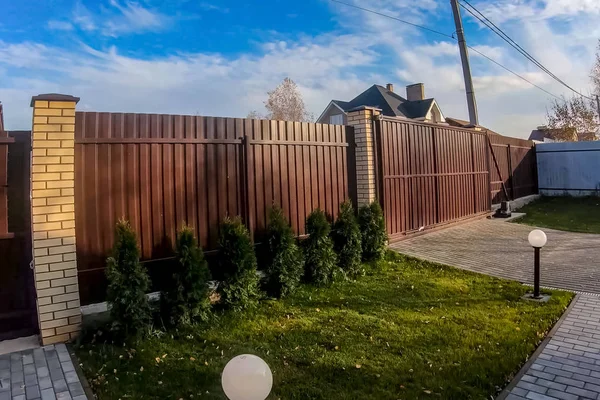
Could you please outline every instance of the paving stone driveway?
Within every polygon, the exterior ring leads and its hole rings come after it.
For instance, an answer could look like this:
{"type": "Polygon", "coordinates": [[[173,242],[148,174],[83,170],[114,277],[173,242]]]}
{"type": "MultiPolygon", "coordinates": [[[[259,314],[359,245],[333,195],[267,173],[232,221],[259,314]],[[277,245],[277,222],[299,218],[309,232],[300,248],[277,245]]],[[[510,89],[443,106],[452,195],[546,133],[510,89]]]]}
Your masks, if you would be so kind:
{"type": "MultiPolygon", "coordinates": [[[[533,251],[527,240],[528,234],[534,227],[491,219],[483,219],[429,233],[392,244],[391,248],[400,252],[420,258],[498,277],[511,279],[526,283],[533,283],[533,251]]],[[[541,285],[588,293],[600,293],[600,235],[576,233],[545,229],[548,238],[547,245],[541,250],[541,285]]]]}
{"type": "Polygon", "coordinates": [[[0,355],[0,400],[28,400],[32,399],[51,400],[87,400],[86,396],[65,344],[58,344],[10,354],[0,355]]]}
{"type": "Polygon", "coordinates": [[[521,400],[525,399],[544,400],[561,399],[565,400],[594,399],[600,398],[600,298],[596,296],[580,295],[566,317],[537,358],[511,391],[505,400],[521,400]]]}

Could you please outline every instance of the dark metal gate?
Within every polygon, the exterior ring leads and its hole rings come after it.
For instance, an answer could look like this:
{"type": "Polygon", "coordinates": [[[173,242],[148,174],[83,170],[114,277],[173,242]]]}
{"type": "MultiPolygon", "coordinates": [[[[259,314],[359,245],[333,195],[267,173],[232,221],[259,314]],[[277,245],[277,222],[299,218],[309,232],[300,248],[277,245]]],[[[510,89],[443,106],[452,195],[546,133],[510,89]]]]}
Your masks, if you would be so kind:
{"type": "Polygon", "coordinates": [[[384,117],[375,122],[377,126],[377,149],[379,185],[379,196],[385,215],[387,231],[392,241],[400,239],[409,234],[488,213],[490,209],[489,166],[488,162],[486,134],[472,130],[463,130],[440,125],[403,121],[394,118],[384,117]]]}
{"type": "Polygon", "coordinates": [[[25,131],[3,132],[0,127],[0,340],[35,334],[37,330],[37,316],[35,302],[35,293],[33,272],[30,267],[32,259],[32,250],[30,213],[30,176],[31,132],[25,131]]]}

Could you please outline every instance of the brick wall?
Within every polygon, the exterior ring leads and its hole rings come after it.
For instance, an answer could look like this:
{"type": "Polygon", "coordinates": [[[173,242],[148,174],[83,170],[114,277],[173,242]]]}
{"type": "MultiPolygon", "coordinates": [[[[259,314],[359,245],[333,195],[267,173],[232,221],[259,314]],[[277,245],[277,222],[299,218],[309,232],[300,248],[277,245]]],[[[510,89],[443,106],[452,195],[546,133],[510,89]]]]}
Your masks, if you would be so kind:
{"type": "Polygon", "coordinates": [[[370,203],[376,200],[377,195],[376,190],[374,135],[373,128],[373,118],[381,113],[381,110],[371,107],[361,107],[348,113],[348,124],[354,127],[356,147],[357,200],[359,206],[370,203]]]}
{"type": "Polygon", "coordinates": [[[33,116],[32,186],[32,216],[36,291],[40,331],[43,344],[68,341],[76,336],[80,329],[81,319],[75,245],[74,188],[74,143],[75,109],[78,98],[65,95],[50,94],[36,96],[32,98],[33,116]]]}

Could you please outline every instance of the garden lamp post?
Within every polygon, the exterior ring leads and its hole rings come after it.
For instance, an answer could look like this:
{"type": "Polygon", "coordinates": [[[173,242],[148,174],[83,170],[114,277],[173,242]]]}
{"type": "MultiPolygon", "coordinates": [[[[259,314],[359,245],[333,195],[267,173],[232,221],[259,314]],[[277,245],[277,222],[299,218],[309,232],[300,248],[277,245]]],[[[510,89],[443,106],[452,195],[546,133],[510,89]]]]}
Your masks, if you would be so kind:
{"type": "Polygon", "coordinates": [[[540,293],[540,251],[542,247],[546,244],[547,240],[546,234],[542,230],[536,229],[530,232],[528,236],[528,240],[530,245],[534,248],[534,289],[533,298],[537,299],[541,298],[540,293]]]}
{"type": "Polygon", "coordinates": [[[229,400],[265,400],[271,391],[273,380],[272,373],[266,362],[257,356],[249,354],[245,354],[236,356],[227,363],[222,374],[222,386],[225,393],[229,400]]]}

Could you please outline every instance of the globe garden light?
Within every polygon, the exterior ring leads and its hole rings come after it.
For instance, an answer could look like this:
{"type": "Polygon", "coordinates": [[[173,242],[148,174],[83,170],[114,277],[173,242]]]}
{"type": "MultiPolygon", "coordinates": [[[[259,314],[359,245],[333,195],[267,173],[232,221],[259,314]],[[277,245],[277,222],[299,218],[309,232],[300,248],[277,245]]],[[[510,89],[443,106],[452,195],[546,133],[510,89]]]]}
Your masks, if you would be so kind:
{"type": "Polygon", "coordinates": [[[271,391],[273,380],[272,374],[270,369],[266,362],[257,356],[249,354],[245,354],[236,356],[227,363],[222,374],[222,386],[225,393],[229,400],[265,400],[271,391]]]}
{"type": "Polygon", "coordinates": [[[536,229],[530,232],[528,236],[528,240],[530,245],[534,248],[534,288],[533,299],[541,299],[540,292],[540,249],[546,244],[547,240],[546,234],[542,230],[536,229]]]}
{"type": "Polygon", "coordinates": [[[530,232],[528,236],[528,240],[530,245],[535,248],[541,248],[545,245],[547,241],[547,237],[545,233],[541,230],[539,229],[535,229],[530,232]]]}

